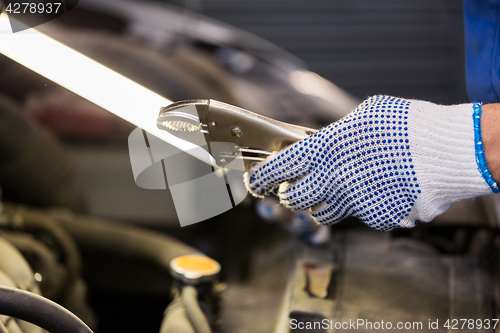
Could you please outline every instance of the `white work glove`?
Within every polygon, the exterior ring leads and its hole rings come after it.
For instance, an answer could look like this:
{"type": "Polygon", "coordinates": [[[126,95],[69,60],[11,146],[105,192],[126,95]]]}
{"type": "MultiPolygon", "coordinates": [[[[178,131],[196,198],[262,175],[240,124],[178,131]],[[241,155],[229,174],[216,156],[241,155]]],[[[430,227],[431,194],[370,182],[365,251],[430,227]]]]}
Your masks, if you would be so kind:
{"type": "Polygon", "coordinates": [[[248,191],[255,196],[263,196],[279,185],[278,196],[282,204],[294,210],[309,210],[317,222],[328,224],[335,223],[348,216],[355,216],[374,229],[387,231],[397,227],[413,227],[419,222],[427,222],[447,210],[453,202],[499,191],[487,168],[481,140],[480,124],[481,104],[468,104],[444,106],[422,101],[402,99],[388,96],[374,96],[364,101],[355,111],[311,136],[285,149],[263,162],[251,168],[245,175],[245,181],[248,191]]]}

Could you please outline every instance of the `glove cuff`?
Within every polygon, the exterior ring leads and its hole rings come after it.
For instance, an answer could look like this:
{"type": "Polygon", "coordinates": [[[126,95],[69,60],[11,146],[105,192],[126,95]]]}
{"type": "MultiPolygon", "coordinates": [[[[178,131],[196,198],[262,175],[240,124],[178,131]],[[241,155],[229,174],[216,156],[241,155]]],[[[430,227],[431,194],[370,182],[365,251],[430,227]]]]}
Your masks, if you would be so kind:
{"type": "Polygon", "coordinates": [[[448,209],[452,203],[465,199],[492,193],[498,189],[487,167],[482,146],[480,120],[481,110],[480,105],[472,104],[466,104],[450,106],[439,106],[431,103],[419,101],[412,101],[411,123],[414,125],[409,128],[410,145],[416,173],[419,177],[419,185],[421,193],[409,215],[401,221],[401,226],[412,227],[420,221],[427,222],[448,209]]]}

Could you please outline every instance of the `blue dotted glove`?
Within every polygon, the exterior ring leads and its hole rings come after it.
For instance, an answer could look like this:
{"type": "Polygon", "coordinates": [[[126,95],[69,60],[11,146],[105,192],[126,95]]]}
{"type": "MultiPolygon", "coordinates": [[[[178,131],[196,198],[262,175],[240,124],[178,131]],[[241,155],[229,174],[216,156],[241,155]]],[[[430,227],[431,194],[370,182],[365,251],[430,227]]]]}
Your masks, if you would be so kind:
{"type": "Polygon", "coordinates": [[[245,176],[245,182],[249,192],[256,196],[263,196],[279,185],[278,196],[282,204],[294,210],[310,210],[316,221],[325,224],[335,223],[350,215],[356,216],[372,228],[380,230],[388,230],[398,227],[411,227],[420,221],[429,221],[447,209],[452,202],[492,192],[497,185],[486,179],[489,172],[485,166],[481,170],[476,162],[476,155],[481,154],[482,146],[476,149],[477,130],[474,126],[474,111],[480,110],[480,105],[467,104],[454,106],[443,106],[421,101],[408,100],[386,96],[375,96],[366,100],[352,113],[302,141],[278,153],[269,159],[251,168],[245,176]]]}

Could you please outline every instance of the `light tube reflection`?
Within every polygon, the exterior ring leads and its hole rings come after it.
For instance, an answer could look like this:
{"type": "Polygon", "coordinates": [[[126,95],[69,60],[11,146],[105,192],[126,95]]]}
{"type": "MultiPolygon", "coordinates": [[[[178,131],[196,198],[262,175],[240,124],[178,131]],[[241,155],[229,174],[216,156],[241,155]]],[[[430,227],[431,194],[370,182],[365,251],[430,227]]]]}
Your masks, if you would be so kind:
{"type": "Polygon", "coordinates": [[[171,101],[153,92],[76,51],[39,32],[35,29],[29,29],[13,34],[7,16],[4,12],[0,17],[0,53],[99,106],[178,148],[189,153],[207,163],[212,164],[212,160],[209,154],[203,149],[199,149],[194,145],[156,127],[156,121],[161,107],[172,103],[171,101]]]}

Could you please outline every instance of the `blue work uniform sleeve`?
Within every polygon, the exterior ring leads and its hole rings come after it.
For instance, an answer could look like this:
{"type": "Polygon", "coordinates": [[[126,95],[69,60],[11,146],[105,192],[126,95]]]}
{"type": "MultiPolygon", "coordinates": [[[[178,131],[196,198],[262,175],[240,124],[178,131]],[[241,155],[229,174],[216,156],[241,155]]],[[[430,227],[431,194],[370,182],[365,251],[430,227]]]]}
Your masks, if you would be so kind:
{"type": "Polygon", "coordinates": [[[464,0],[465,34],[466,60],[466,78],[468,94],[471,102],[500,102],[500,0],[464,0]]]}

